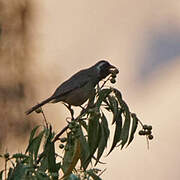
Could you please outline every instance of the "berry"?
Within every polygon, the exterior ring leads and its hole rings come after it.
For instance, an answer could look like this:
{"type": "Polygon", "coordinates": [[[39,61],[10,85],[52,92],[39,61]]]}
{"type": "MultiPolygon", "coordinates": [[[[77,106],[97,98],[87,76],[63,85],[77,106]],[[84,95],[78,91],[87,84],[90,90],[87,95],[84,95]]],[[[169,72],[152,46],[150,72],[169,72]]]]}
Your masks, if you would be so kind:
{"type": "Polygon", "coordinates": [[[140,130],[139,133],[139,135],[145,135],[146,134],[144,130],[140,130]]]}
{"type": "Polygon", "coordinates": [[[115,79],[117,77],[115,73],[113,73],[112,72],[111,77],[115,79]]]}
{"type": "Polygon", "coordinates": [[[154,138],[153,135],[149,134],[151,135],[148,135],[148,139],[151,140],[154,138]]]}
{"type": "Polygon", "coordinates": [[[37,109],[34,111],[37,113],[42,113],[42,111],[41,107],[37,109]]]}
{"type": "Polygon", "coordinates": [[[60,138],[60,141],[63,143],[67,141],[67,138],[65,136],[64,138],[60,138]]]}
{"type": "Polygon", "coordinates": [[[61,143],[59,146],[60,149],[63,149],[64,147],[63,143],[62,145],[61,143]]]}
{"type": "Polygon", "coordinates": [[[147,130],[146,128],[145,133],[146,135],[150,135],[152,133],[151,130],[147,130]]]}
{"type": "Polygon", "coordinates": [[[148,125],[143,125],[143,129],[146,130],[148,129],[148,125]]]}
{"type": "Polygon", "coordinates": [[[113,84],[117,82],[116,81],[115,78],[113,78],[109,81],[113,84]]]}
{"type": "Polygon", "coordinates": [[[119,71],[116,67],[112,72],[112,73],[117,74],[119,73],[119,71]]]}
{"type": "Polygon", "coordinates": [[[152,130],[152,126],[150,125],[146,128],[150,131],[152,130]]]}

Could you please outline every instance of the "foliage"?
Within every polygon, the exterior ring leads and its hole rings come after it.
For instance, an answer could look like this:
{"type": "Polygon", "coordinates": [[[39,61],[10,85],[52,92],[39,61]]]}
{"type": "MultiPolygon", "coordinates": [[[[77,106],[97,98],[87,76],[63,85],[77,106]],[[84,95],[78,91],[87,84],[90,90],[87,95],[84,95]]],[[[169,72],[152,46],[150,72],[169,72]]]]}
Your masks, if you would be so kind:
{"type": "Polygon", "coordinates": [[[72,108],[66,105],[72,116],[70,121],[57,135],[53,132],[52,127],[47,121],[42,110],[38,111],[43,114],[45,122],[44,126],[37,125],[31,132],[28,145],[24,153],[18,153],[11,156],[7,153],[1,156],[5,161],[5,168],[0,173],[0,179],[4,178],[10,180],[28,179],[37,180],[55,180],[60,179],[77,180],[84,179],[91,180],[89,179],[100,180],[100,175],[104,172],[94,167],[98,164],[101,163],[100,160],[106,148],[110,135],[113,137],[112,144],[106,154],[107,156],[113,151],[115,147],[122,149],[130,145],[134,138],[135,133],[139,124],[143,127],[139,132],[140,135],[145,135],[149,144],[148,140],[153,138],[152,133],[152,126],[143,125],[143,123],[137,118],[136,114],[130,112],[130,110],[127,104],[122,97],[121,93],[119,90],[112,87],[104,87],[105,83],[109,80],[114,83],[111,78],[108,78],[101,87],[97,87],[97,91],[86,108],[83,108],[80,114],[75,118],[72,108]],[[114,131],[110,132],[110,126],[114,126],[114,131]],[[59,143],[59,148],[55,148],[55,143],[59,143]],[[112,120],[108,120],[111,115],[112,120]]]}

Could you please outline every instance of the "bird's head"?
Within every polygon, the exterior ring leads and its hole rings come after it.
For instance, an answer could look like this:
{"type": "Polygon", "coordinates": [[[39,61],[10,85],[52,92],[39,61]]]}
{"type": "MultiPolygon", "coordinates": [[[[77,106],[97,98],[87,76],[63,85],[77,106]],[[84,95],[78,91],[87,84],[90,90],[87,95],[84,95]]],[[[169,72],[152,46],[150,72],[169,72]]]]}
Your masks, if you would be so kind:
{"type": "Polygon", "coordinates": [[[111,65],[108,61],[104,60],[102,60],[98,62],[93,66],[95,67],[97,71],[96,71],[98,74],[99,81],[107,77],[112,71],[116,69],[118,72],[118,70],[115,66],[111,65]]]}

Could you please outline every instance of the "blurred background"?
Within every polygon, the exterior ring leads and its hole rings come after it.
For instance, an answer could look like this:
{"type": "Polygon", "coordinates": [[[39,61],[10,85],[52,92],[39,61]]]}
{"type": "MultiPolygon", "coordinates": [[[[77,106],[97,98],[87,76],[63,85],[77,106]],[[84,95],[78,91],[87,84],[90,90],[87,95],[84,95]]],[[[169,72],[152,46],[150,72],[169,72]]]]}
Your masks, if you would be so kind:
{"type": "MultiPolygon", "coordinates": [[[[120,72],[115,85],[122,93],[132,112],[135,112],[144,123],[153,125],[154,140],[149,144],[151,149],[147,150],[145,138],[136,135],[133,143],[126,149],[122,151],[118,148],[109,156],[103,159],[107,163],[100,168],[107,168],[103,175],[103,179],[150,180],[180,180],[180,161],[179,151],[180,145],[180,123],[179,119],[180,115],[180,47],[180,2],[173,0],[141,0],[137,1],[123,0],[90,0],[63,1],[57,0],[0,0],[0,118],[0,152],[21,152],[29,140],[27,136],[33,125],[42,121],[42,116],[35,113],[29,116],[25,116],[24,112],[33,105],[50,96],[58,85],[80,69],[91,66],[99,60],[106,59],[119,68],[120,72]]],[[[52,124],[56,132],[62,128],[68,113],[64,106],[60,103],[55,105],[45,105],[44,110],[47,118],[52,124]]]]}

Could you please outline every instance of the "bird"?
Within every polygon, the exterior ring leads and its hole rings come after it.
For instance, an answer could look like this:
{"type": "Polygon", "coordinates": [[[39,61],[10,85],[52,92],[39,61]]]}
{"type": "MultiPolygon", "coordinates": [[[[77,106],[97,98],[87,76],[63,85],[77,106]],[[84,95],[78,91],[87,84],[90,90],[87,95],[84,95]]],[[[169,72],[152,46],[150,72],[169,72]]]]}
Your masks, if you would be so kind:
{"type": "Polygon", "coordinates": [[[79,71],[73,75],[67,80],[60,85],[50,97],[44,100],[40,103],[32,107],[25,112],[27,115],[35,111],[42,106],[50,102],[53,103],[61,102],[66,103],[71,106],[71,105],[76,106],[80,106],[86,102],[91,96],[92,92],[94,92],[96,85],[102,80],[107,77],[111,73],[113,69],[117,69],[116,67],[112,65],[106,60],[100,60],[94,65],[88,68],[79,71]]]}

